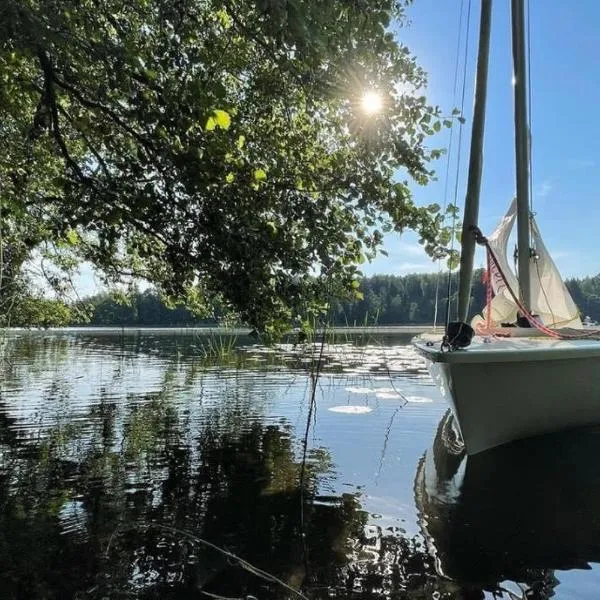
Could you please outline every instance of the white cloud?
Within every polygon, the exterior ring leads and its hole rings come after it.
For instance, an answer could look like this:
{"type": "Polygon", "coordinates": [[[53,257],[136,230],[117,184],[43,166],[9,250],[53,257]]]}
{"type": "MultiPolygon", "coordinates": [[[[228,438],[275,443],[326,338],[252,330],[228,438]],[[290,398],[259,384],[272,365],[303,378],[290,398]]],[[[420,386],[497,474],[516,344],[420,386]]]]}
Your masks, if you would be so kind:
{"type": "Polygon", "coordinates": [[[388,244],[386,250],[388,254],[387,260],[393,262],[398,262],[405,260],[425,259],[427,256],[424,247],[417,243],[396,242],[393,244],[388,244]]]}
{"type": "Polygon", "coordinates": [[[421,273],[430,272],[437,272],[439,269],[439,263],[435,263],[432,261],[422,262],[403,262],[396,266],[393,270],[401,274],[421,273]]]}
{"type": "Polygon", "coordinates": [[[418,244],[414,244],[400,243],[394,253],[399,256],[403,255],[418,256],[423,256],[425,253],[424,247],[418,244]]]}
{"type": "Polygon", "coordinates": [[[572,253],[567,251],[559,251],[555,252],[553,251],[549,254],[551,254],[552,259],[556,261],[557,260],[569,257],[573,254],[572,253]]]}
{"type": "Polygon", "coordinates": [[[536,185],[533,191],[534,197],[539,198],[544,198],[548,196],[552,191],[554,186],[550,180],[545,180],[540,183],[536,185]]]}

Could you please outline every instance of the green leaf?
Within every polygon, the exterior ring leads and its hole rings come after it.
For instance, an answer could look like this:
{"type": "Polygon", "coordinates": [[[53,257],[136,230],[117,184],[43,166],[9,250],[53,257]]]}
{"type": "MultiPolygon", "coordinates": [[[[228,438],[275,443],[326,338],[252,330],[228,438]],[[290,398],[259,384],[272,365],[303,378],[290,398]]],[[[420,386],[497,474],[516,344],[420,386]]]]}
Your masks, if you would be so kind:
{"type": "Polygon", "coordinates": [[[455,254],[450,255],[447,261],[448,268],[451,270],[455,269],[459,266],[460,262],[460,257],[458,253],[453,253],[455,254]]]}
{"type": "Polygon", "coordinates": [[[211,116],[212,117],[209,117],[205,126],[205,130],[208,131],[213,131],[216,127],[217,123],[216,119],[211,116]]]}
{"type": "Polygon", "coordinates": [[[266,171],[261,168],[259,168],[254,170],[254,180],[257,182],[265,181],[267,179],[267,175],[266,171]]]}
{"type": "Polygon", "coordinates": [[[231,118],[229,113],[223,110],[217,109],[213,111],[214,113],[216,124],[223,129],[227,130],[230,126],[231,122],[231,118]]]}
{"type": "Polygon", "coordinates": [[[229,113],[223,110],[217,109],[213,111],[213,114],[207,120],[205,127],[205,131],[213,131],[218,127],[225,130],[229,128],[231,123],[231,118],[229,113]]]}
{"type": "Polygon", "coordinates": [[[265,224],[271,235],[275,235],[277,232],[277,227],[274,221],[269,221],[265,223],[265,224]]]}
{"type": "Polygon", "coordinates": [[[66,235],[66,239],[68,243],[69,244],[73,246],[77,245],[80,240],[79,234],[78,234],[76,230],[72,229],[69,229],[66,235]]]}
{"type": "Polygon", "coordinates": [[[215,15],[224,29],[229,29],[232,24],[232,20],[230,16],[225,9],[219,9],[215,14],[215,15]]]}

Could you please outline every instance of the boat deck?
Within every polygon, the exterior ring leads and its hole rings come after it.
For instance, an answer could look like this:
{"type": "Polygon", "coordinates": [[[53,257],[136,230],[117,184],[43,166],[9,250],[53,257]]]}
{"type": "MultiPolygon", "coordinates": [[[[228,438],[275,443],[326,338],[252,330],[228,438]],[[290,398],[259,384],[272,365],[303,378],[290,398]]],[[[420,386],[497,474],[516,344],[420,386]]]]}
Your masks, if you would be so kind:
{"type": "MultiPolygon", "coordinates": [[[[418,352],[427,359],[433,362],[448,363],[468,363],[511,362],[553,360],[563,360],[572,358],[591,357],[600,357],[600,339],[584,339],[558,340],[550,337],[532,336],[527,337],[513,336],[509,337],[483,336],[476,335],[468,348],[459,350],[448,351],[441,348],[442,334],[423,334],[413,340],[413,344],[418,352]]],[[[586,328],[582,333],[586,333],[592,328],[586,328]]]]}

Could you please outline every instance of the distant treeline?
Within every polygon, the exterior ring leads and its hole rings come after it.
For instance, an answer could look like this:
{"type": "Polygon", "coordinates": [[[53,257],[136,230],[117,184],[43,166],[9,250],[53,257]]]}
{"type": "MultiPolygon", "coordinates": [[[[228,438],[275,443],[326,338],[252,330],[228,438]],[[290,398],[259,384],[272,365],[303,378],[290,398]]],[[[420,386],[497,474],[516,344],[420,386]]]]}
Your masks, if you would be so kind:
{"type": "MultiPolygon", "coordinates": [[[[433,323],[436,304],[436,292],[439,296],[437,321],[441,322],[445,317],[449,277],[445,274],[413,274],[404,276],[380,275],[364,278],[361,283],[362,300],[350,302],[333,302],[328,319],[333,325],[371,325],[418,324],[433,323]]],[[[130,295],[126,304],[109,293],[103,293],[87,299],[88,309],[88,319],[86,324],[96,326],[172,326],[183,327],[216,324],[217,320],[200,320],[184,307],[168,308],[154,290],[148,290],[130,295]]],[[[566,284],[582,314],[600,322],[600,275],[568,280],[566,284]]],[[[485,288],[481,270],[474,272],[471,305],[474,313],[479,312],[485,303],[485,288]]],[[[456,307],[458,277],[453,273],[450,282],[451,307],[456,307]]],[[[80,321],[72,324],[84,324],[80,321]]]]}
{"type": "MultiPolygon", "coordinates": [[[[350,325],[375,324],[384,325],[407,324],[429,324],[434,322],[437,296],[437,322],[444,321],[449,287],[451,307],[456,307],[458,277],[456,273],[452,274],[449,285],[448,274],[412,274],[403,276],[389,275],[375,275],[362,280],[360,290],[363,296],[362,300],[352,302],[336,303],[332,306],[330,318],[335,325],[350,325]]],[[[485,290],[482,280],[482,271],[475,271],[473,278],[472,299],[471,304],[477,312],[485,301],[485,290]]]]}
{"type": "MultiPolygon", "coordinates": [[[[376,322],[380,325],[433,323],[435,317],[436,297],[439,293],[437,322],[443,321],[445,317],[448,293],[448,274],[414,274],[405,276],[379,275],[366,278],[362,281],[361,290],[364,298],[360,301],[335,305],[332,317],[336,324],[358,324],[376,322]]],[[[565,283],[581,313],[582,318],[588,316],[596,321],[600,321],[600,275],[578,279],[568,279],[565,283]]],[[[474,271],[470,306],[472,316],[481,311],[486,302],[486,291],[483,279],[483,270],[474,271]]],[[[450,292],[451,308],[455,310],[457,302],[458,276],[455,272],[450,279],[450,292]]],[[[456,315],[451,312],[452,318],[456,315]]]]}
{"type": "Polygon", "coordinates": [[[143,291],[131,293],[126,295],[103,292],[86,299],[81,303],[73,324],[77,325],[100,326],[147,326],[170,327],[184,327],[217,324],[217,319],[200,319],[189,310],[182,306],[170,307],[165,304],[155,290],[150,288],[143,291]]]}

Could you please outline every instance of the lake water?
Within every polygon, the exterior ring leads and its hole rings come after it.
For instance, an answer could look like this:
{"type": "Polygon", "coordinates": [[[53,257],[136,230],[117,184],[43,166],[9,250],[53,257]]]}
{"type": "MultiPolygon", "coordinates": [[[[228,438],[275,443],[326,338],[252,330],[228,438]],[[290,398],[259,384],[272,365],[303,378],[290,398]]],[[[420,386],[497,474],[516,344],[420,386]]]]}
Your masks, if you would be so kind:
{"type": "Polygon", "coordinates": [[[326,344],[261,346],[248,338],[223,338],[186,331],[92,331],[11,334],[3,353],[0,410],[0,598],[295,598],[295,589],[309,599],[598,598],[600,582],[600,431],[593,428],[516,444],[468,460],[448,449],[447,408],[405,335],[339,337],[326,344]]]}

